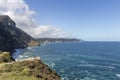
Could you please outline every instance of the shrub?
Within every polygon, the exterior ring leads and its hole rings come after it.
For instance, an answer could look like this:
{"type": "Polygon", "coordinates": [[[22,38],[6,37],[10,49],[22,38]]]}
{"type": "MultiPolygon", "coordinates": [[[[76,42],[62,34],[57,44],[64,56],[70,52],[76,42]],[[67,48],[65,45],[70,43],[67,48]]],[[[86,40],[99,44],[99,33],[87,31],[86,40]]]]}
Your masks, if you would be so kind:
{"type": "Polygon", "coordinates": [[[0,55],[0,63],[5,62],[11,62],[12,61],[11,56],[9,52],[2,52],[0,55]]]}

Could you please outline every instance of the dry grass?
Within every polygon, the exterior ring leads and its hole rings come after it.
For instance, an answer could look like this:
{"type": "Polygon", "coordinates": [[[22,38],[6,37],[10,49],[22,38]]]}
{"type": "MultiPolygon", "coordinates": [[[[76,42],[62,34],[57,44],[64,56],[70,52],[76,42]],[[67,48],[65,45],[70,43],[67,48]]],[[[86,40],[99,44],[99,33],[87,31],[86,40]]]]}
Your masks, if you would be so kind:
{"type": "Polygon", "coordinates": [[[60,76],[55,73],[55,71],[51,70],[48,66],[43,63],[41,63],[43,62],[37,59],[33,59],[35,60],[29,60],[16,62],[8,64],[9,63],[5,64],[7,63],[1,63],[0,66],[0,80],[61,80],[60,76]]]}

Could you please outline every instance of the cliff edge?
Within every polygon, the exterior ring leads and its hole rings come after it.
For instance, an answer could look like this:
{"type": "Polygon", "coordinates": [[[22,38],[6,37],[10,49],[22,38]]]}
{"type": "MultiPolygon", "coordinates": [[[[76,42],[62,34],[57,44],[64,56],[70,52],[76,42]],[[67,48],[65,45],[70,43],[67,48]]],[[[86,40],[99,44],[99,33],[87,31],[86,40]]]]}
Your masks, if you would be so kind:
{"type": "Polygon", "coordinates": [[[55,71],[51,69],[45,64],[39,59],[41,58],[33,58],[27,59],[23,61],[11,62],[10,57],[10,56],[9,52],[3,52],[5,53],[0,53],[0,80],[61,80],[61,78],[55,71]]]}
{"type": "Polygon", "coordinates": [[[15,23],[9,16],[5,15],[4,16],[0,16],[0,80],[61,80],[61,78],[55,71],[51,69],[39,59],[35,59],[37,58],[30,60],[18,61],[14,62],[10,54],[10,50],[11,51],[17,48],[25,48],[31,46],[38,46],[39,44],[39,42],[23,31],[21,29],[17,28],[15,23]],[[9,52],[4,52],[7,51],[9,52]]]}
{"type": "Polygon", "coordinates": [[[37,40],[36,40],[22,30],[16,27],[16,23],[8,16],[7,15],[3,15],[1,16],[0,17],[0,51],[9,51],[13,50],[17,48],[24,48],[30,46],[35,46],[39,45],[39,41],[38,43],[37,40]]]}

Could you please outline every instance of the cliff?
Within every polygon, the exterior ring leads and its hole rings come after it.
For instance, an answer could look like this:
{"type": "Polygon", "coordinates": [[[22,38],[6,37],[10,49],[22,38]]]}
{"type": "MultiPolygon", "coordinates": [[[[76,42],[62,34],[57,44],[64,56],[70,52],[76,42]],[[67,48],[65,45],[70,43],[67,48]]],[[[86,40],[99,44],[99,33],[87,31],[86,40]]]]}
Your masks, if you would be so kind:
{"type": "Polygon", "coordinates": [[[29,35],[23,31],[21,29],[17,28],[15,23],[9,16],[5,15],[4,16],[0,16],[0,51],[9,51],[13,50],[17,48],[24,48],[30,46],[35,46],[39,45],[39,42],[36,41],[38,40],[36,40],[29,35]]]}
{"type": "Polygon", "coordinates": [[[20,61],[13,61],[12,56],[11,58],[10,51],[11,51],[17,48],[25,48],[29,46],[35,46],[39,45],[39,42],[23,31],[21,29],[17,28],[15,22],[8,16],[0,16],[0,80],[61,80],[61,78],[55,71],[51,69],[39,59],[37,58],[28,60],[20,61]],[[4,51],[9,51],[7,52],[4,51]]]}
{"type": "Polygon", "coordinates": [[[38,58],[24,60],[24,61],[11,62],[10,57],[10,56],[9,52],[5,52],[1,54],[0,55],[0,80],[61,80],[61,77],[53,70],[52,70],[38,58]],[[9,63],[6,62],[8,61],[9,63]],[[7,63],[4,63],[5,62],[7,63]]]}

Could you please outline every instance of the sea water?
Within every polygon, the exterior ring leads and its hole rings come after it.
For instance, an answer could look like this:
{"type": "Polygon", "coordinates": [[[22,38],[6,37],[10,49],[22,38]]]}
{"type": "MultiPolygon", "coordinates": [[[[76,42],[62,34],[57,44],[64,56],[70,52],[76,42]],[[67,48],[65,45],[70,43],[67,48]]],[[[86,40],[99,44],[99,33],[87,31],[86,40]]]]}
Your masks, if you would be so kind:
{"type": "Polygon", "coordinates": [[[36,57],[40,56],[40,57],[42,60],[44,62],[57,72],[61,76],[63,80],[120,80],[120,42],[81,42],[79,43],[54,43],[41,46],[35,47],[30,47],[26,49],[23,49],[22,53],[21,53],[17,59],[18,60],[25,59],[31,57],[36,57]]]}

